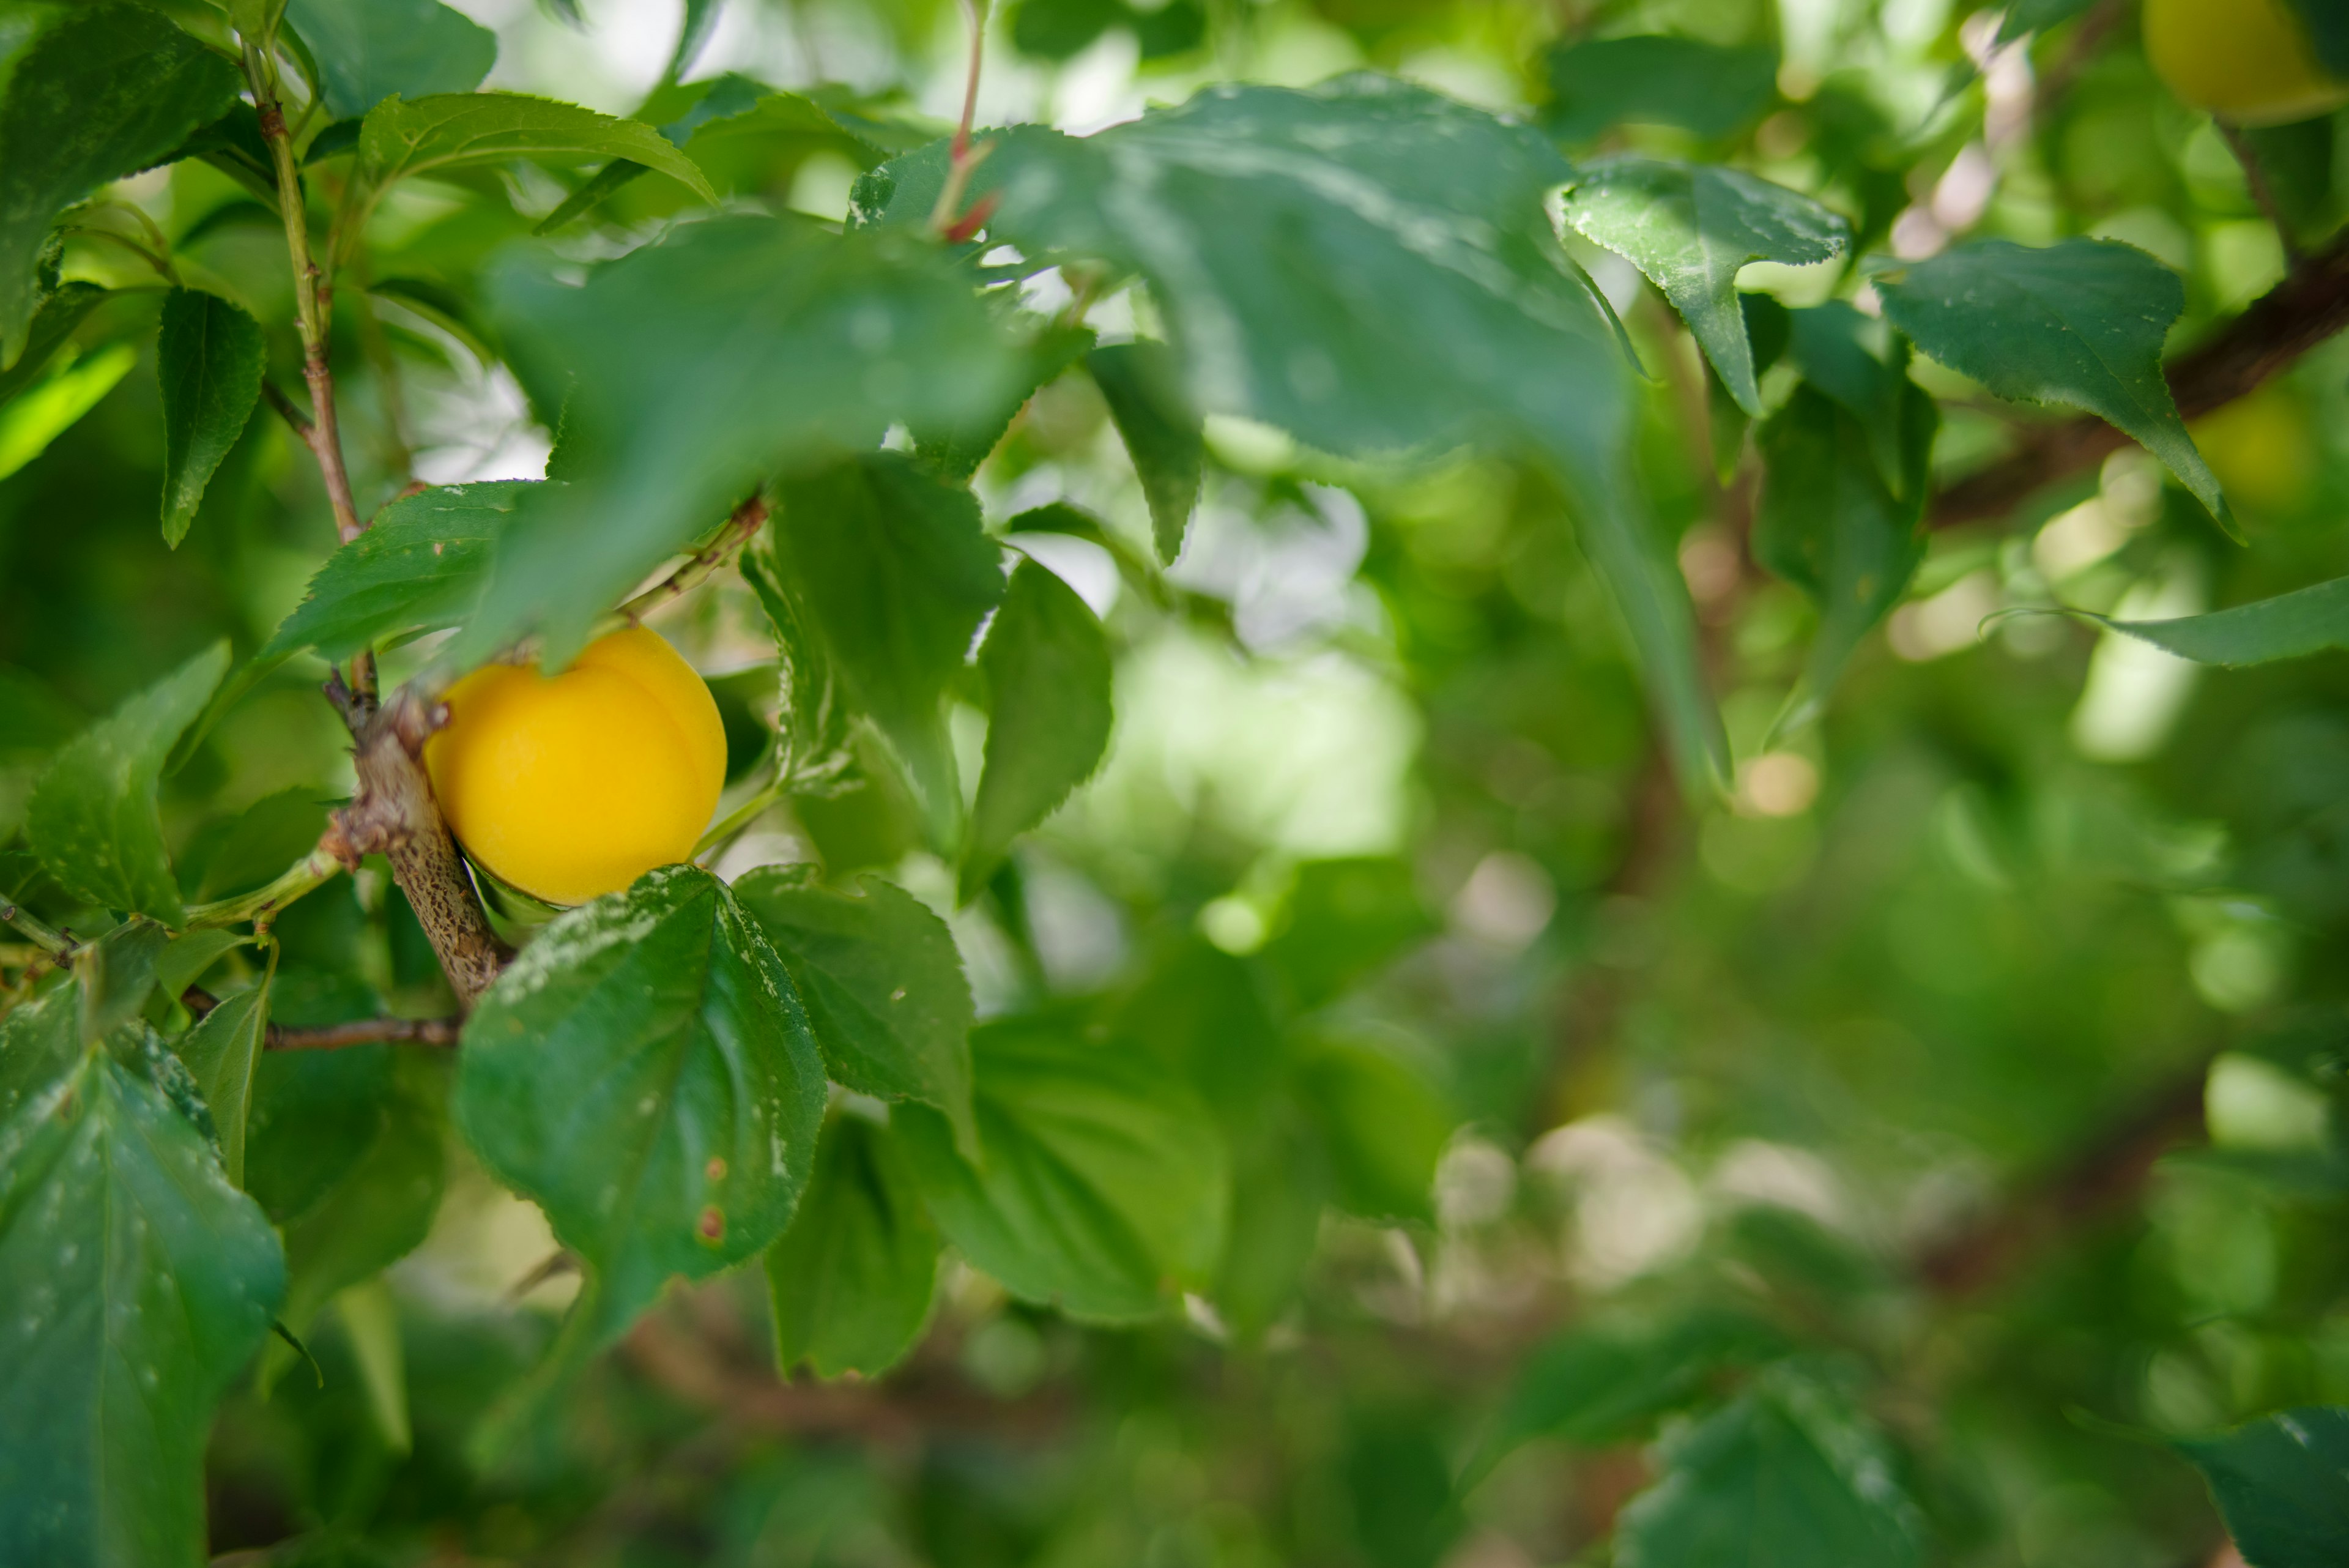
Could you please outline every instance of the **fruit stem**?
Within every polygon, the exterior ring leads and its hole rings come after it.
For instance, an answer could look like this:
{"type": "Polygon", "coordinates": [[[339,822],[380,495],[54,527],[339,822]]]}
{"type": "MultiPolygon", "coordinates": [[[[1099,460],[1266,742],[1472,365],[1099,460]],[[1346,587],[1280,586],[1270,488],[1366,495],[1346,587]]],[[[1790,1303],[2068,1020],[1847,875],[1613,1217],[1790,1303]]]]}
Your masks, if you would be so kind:
{"type": "Polygon", "coordinates": [[[784,779],[778,777],[746,800],[708,829],[698,842],[690,857],[698,862],[706,855],[728,843],[761,815],[779,802],[786,792],[784,779]]]}

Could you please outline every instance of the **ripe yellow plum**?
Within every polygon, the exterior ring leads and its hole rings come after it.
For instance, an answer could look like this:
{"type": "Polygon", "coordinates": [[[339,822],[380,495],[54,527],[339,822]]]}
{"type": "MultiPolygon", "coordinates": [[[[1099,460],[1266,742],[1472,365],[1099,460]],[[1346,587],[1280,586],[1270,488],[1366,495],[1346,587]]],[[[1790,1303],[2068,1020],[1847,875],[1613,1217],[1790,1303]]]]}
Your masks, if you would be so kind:
{"type": "Polygon", "coordinates": [[[476,862],[517,888],[553,904],[572,904],[625,888],[647,869],[687,859],[716,807],[725,775],[726,742],[717,706],[700,677],[658,633],[634,627],[600,638],[556,677],[515,665],[489,665],[464,677],[448,692],[449,722],[427,742],[424,759],[435,794],[455,836],[476,862]]]}
{"type": "Polygon", "coordinates": [[[2330,75],[2318,57],[2305,27],[2288,0],[2145,0],[2142,34],[2147,56],[2156,72],[2178,98],[2229,121],[2247,125],[2278,124],[2311,118],[2349,102],[2349,84],[2330,75]]]}

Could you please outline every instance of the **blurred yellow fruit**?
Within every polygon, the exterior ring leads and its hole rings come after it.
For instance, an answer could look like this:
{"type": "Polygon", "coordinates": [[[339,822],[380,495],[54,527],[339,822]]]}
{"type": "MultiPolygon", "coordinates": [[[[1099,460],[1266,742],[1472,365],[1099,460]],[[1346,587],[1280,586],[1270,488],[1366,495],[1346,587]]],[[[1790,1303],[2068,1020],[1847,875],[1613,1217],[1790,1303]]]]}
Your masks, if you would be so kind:
{"type": "Polygon", "coordinates": [[[2321,459],[2307,410],[2287,389],[2271,384],[2194,421],[2189,432],[2236,506],[2260,515],[2287,513],[2302,505],[2316,480],[2321,459]]]}
{"type": "Polygon", "coordinates": [[[717,805],[725,774],[726,742],[717,706],[698,674],[657,633],[633,627],[594,642],[564,673],[548,679],[531,668],[493,664],[467,675],[448,692],[449,722],[426,743],[425,763],[440,807],[468,854],[499,878],[549,903],[572,904],[625,888],[647,869],[687,859],[717,805]]]}
{"type": "Polygon", "coordinates": [[[2349,102],[2349,84],[2331,76],[2318,57],[2307,31],[2287,0],[2146,0],[2143,15],[2143,43],[2152,67],[2178,98],[2230,121],[2248,125],[2279,124],[2311,118],[2349,102]]]}

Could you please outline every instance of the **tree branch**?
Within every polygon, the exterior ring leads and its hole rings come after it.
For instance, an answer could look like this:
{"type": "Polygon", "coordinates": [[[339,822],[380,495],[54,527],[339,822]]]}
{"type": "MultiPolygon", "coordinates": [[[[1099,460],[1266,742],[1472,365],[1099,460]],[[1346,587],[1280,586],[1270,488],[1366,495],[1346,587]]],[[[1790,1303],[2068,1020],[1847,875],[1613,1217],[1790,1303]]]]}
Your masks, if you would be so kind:
{"type": "Polygon", "coordinates": [[[628,624],[636,624],[654,610],[681,597],[714,574],[754,535],[769,516],[770,507],[762,495],[753,495],[736,507],[723,528],[709,544],[682,564],[668,577],[619,606],[615,615],[628,624]]]}
{"type": "MultiPolygon", "coordinates": [[[[2349,234],[2302,257],[2283,281],[2195,349],[2170,362],[2167,374],[2180,413],[2190,421],[2252,391],[2316,346],[2349,327],[2349,234]]],[[[2015,452],[1940,491],[1928,510],[1928,524],[1938,529],[2003,515],[2041,489],[2094,466],[2128,439],[2101,420],[2085,416],[2044,424],[2026,432],[2015,452]]]]}
{"type": "MultiPolygon", "coordinates": [[[[266,1025],[262,1048],[273,1051],[331,1050],[373,1044],[412,1044],[449,1048],[457,1045],[463,1023],[461,1018],[413,1019],[378,1018],[320,1026],[266,1025]]],[[[180,1000],[200,1020],[219,1005],[218,999],[200,988],[190,987],[180,1000]]]]}

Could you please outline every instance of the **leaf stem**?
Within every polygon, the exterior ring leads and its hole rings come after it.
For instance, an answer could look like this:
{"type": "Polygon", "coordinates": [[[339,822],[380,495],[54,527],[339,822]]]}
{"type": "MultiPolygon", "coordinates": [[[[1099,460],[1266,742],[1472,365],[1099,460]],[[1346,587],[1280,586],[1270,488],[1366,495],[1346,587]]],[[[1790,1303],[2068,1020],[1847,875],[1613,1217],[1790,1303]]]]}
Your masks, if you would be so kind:
{"type": "Polygon", "coordinates": [[[668,577],[619,606],[614,614],[621,621],[634,626],[654,610],[679,597],[716,573],[732,555],[749,542],[769,517],[770,506],[763,496],[755,494],[737,506],[715,538],[681,565],[668,577]]]}
{"type": "Polygon", "coordinates": [[[49,956],[61,961],[69,956],[78,945],[69,935],[49,925],[17,904],[0,905],[0,921],[14,927],[49,956]]]}
{"type": "Polygon", "coordinates": [[[706,855],[730,842],[760,815],[781,800],[787,791],[787,779],[778,776],[709,828],[697,843],[690,858],[698,862],[706,855]]]}
{"type": "Polygon", "coordinates": [[[278,911],[323,885],[343,868],[340,860],[322,845],[266,886],[238,897],[190,907],[187,911],[188,930],[228,926],[252,920],[264,929],[278,911]]]}
{"type": "Polygon", "coordinates": [[[973,151],[972,134],[983,62],[985,28],[988,7],[988,0],[960,0],[970,37],[965,96],[958,125],[950,145],[948,171],[931,216],[931,228],[953,241],[966,240],[985,214],[960,215],[963,197],[971,172],[985,157],[989,147],[983,145],[973,151]]]}

